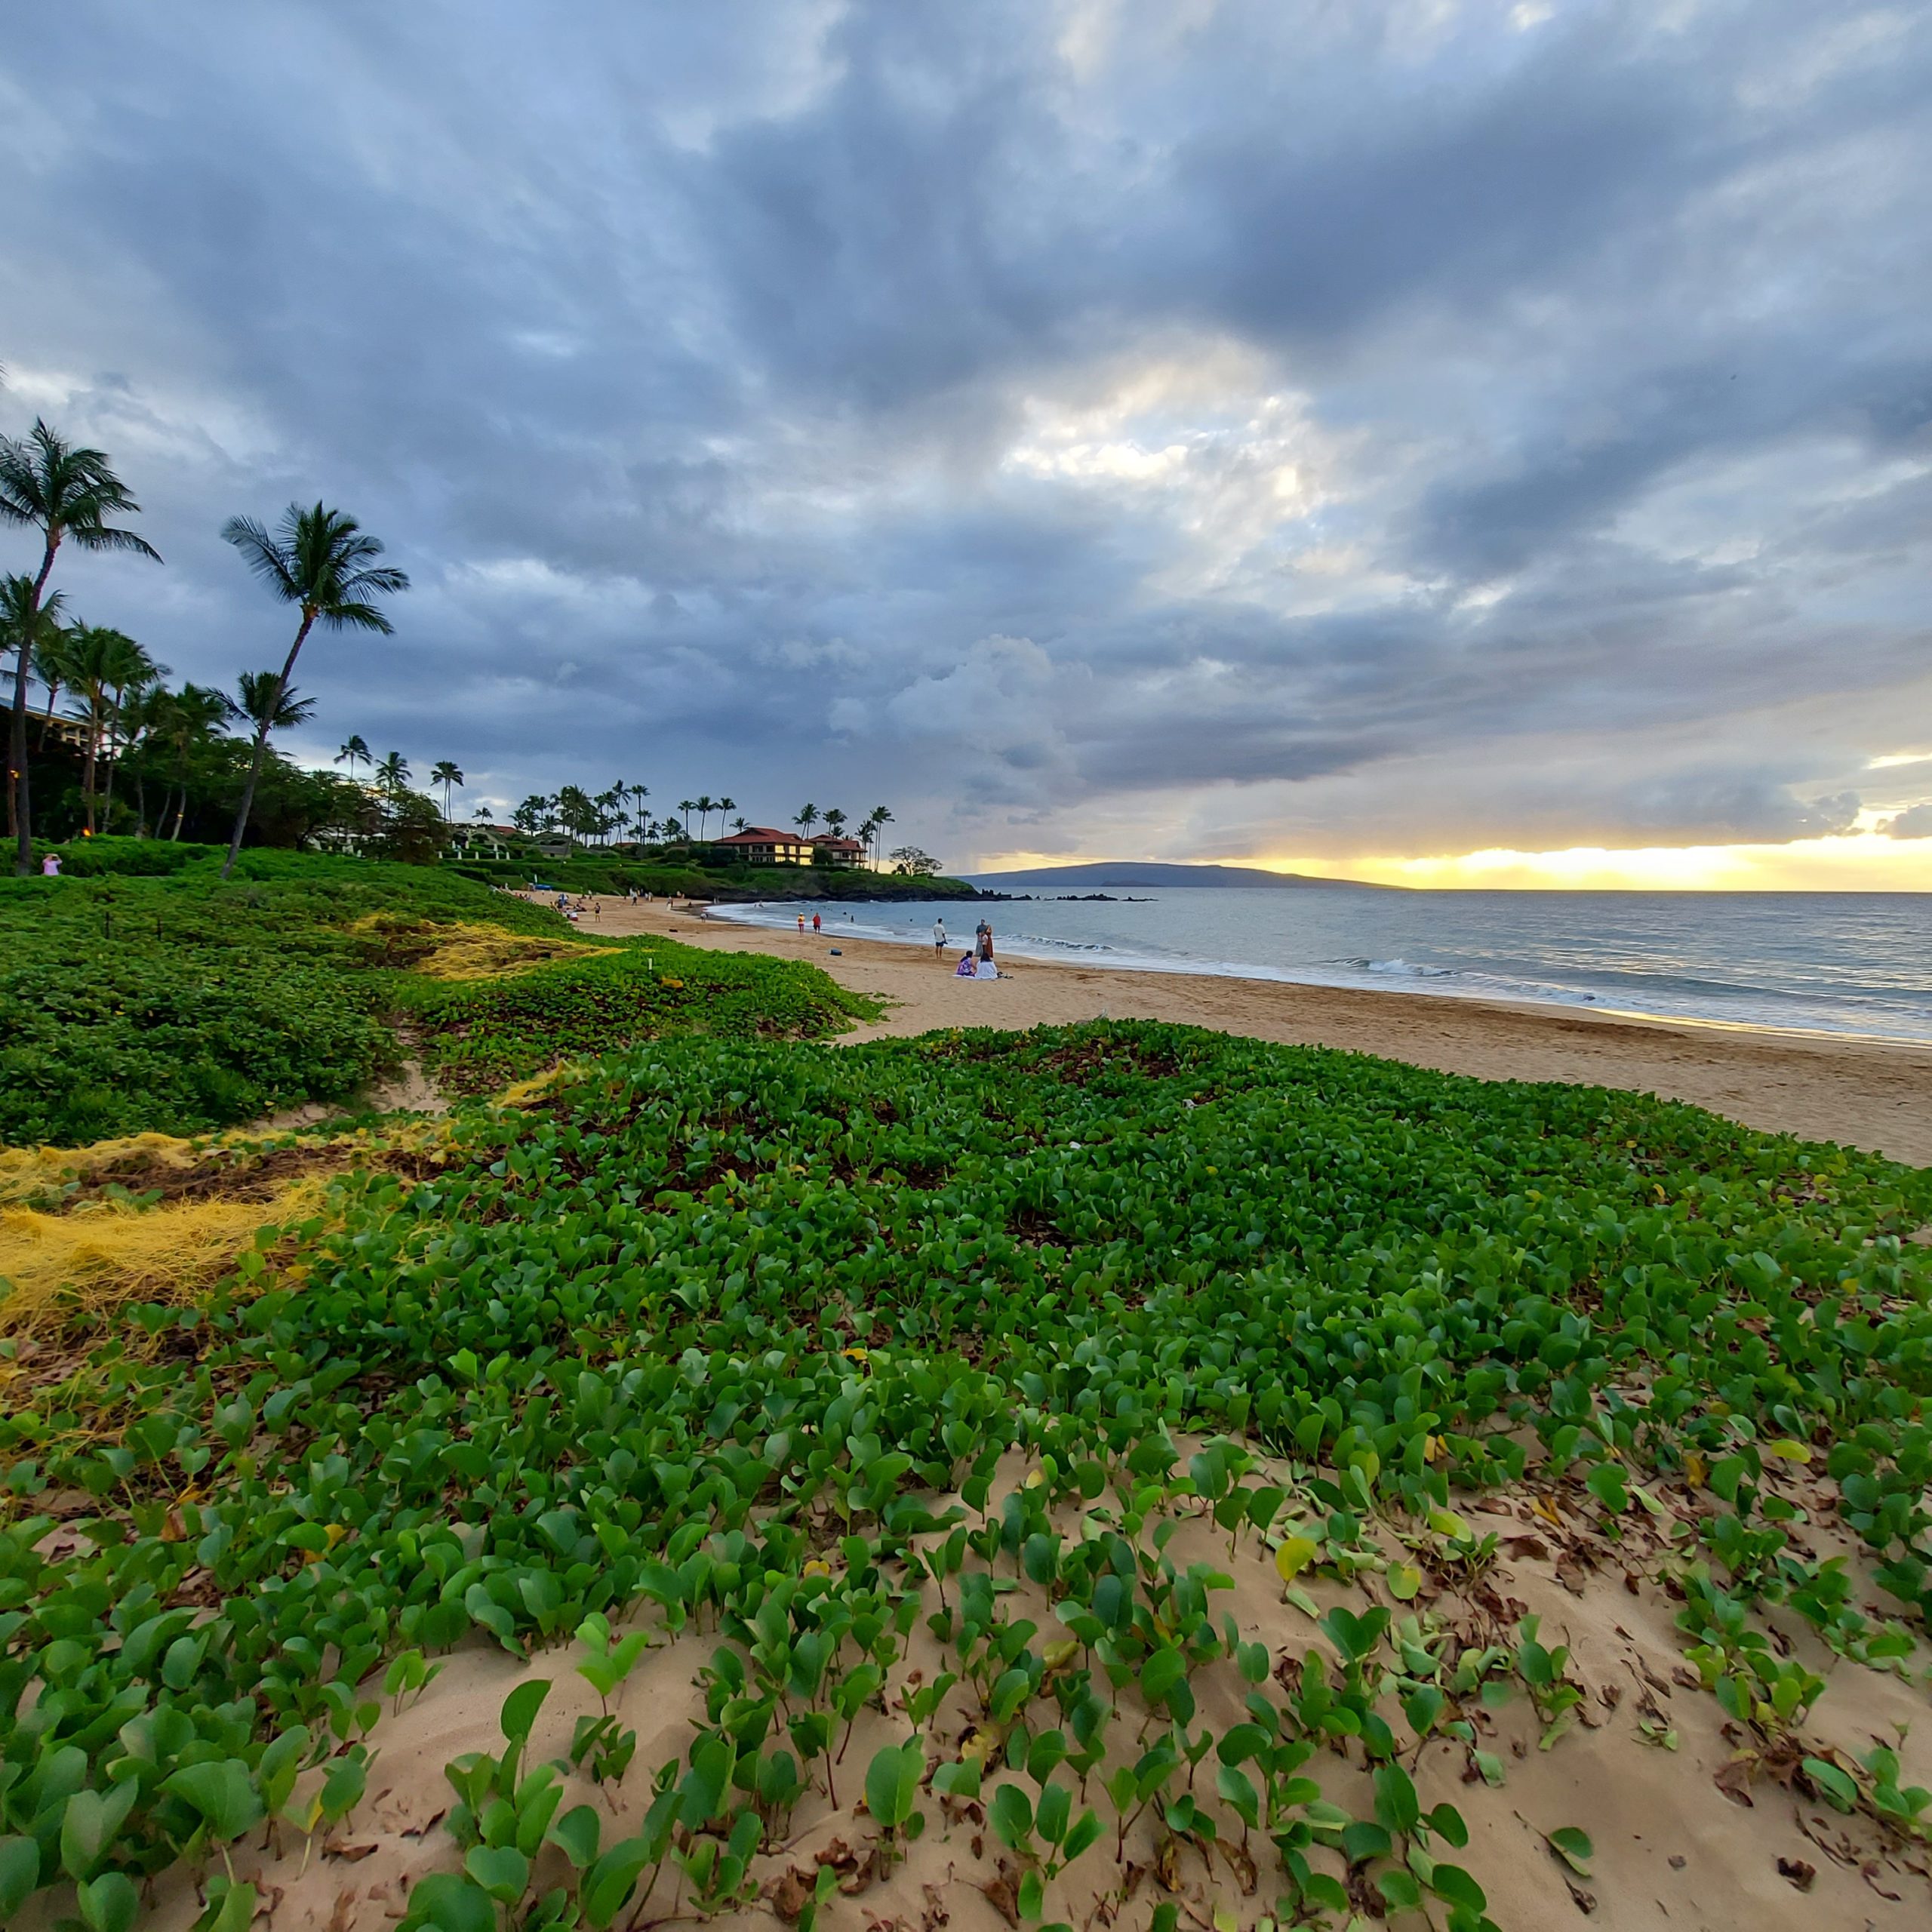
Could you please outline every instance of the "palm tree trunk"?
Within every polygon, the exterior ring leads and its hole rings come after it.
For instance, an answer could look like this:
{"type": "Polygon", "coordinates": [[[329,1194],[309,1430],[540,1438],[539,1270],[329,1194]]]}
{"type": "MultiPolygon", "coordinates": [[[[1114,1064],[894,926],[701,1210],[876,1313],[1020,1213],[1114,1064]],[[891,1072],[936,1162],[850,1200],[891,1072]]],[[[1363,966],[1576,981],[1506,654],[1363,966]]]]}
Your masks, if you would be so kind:
{"type": "Polygon", "coordinates": [[[102,734],[102,721],[97,707],[91,712],[88,723],[88,735],[84,766],[82,785],[85,828],[91,836],[96,830],[96,788],[98,749],[102,734]]]}
{"type": "Polygon", "coordinates": [[[23,877],[31,873],[32,863],[30,787],[27,758],[26,702],[34,623],[60,538],[51,532],[46,540],[42,565],[35,582],[28,630],[20,640],[16,673],[14,700],[9,744],[9,797],[16,847],[15,872],[23,877]]]}
{"type": "Polygon", "coordinates": [[[220,875],[224,881],[230,877],[250,815],[266,752],[270,727],[291,677],[298,654],[314,621],[314,612],[305,609],[301,623],[274,688],[269,698],[255,736],[250,771],[233,827],[229,849],[220,875]]]}
{"type": "Polygon", "coordinates": [[[110,826],[115,778],[118,754],[118,729],[121,707],[118,696],[109,713],[107,738],[109,755],[106,783],[102,811],[103,829],[110,826]]]}
{"type": "Polygon", "coordinates": [[[44,752],[55,705],[60,686],[60,680],[56,678],[49,681],[47,714],[44,717],[36,749],[44,752]]]}

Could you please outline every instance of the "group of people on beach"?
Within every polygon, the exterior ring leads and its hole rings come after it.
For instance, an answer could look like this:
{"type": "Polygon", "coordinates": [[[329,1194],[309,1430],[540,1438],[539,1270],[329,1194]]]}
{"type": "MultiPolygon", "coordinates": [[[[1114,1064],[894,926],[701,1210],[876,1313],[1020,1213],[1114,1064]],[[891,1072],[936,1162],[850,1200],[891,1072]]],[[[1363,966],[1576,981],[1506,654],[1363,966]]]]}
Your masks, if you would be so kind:
{"type": "MultiPolygon", "coordinates": [[[[973,949],[962,955],[954,971],[955,977],[995,978],[999,977],[994,955],[993,931],[989,921],[983,916],[977,925],[973,949]]],[[[936,918],[932,929],[936,960],[943,958],[949,945],[943,914],[936,918]]]]}

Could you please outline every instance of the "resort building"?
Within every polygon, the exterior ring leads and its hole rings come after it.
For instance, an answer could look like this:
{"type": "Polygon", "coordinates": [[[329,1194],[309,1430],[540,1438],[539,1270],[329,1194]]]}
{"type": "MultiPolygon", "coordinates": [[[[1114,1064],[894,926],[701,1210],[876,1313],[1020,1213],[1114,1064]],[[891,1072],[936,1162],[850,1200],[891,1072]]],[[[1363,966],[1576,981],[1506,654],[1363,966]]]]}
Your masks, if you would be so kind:
{"type": "Polygon", "coordinates": [[[754,865],[790,864],[808,865],[812,863],[814,845],[820,841],[807,840],[798,835],[766,826],[753,826],[738,833],[706,842],[715,850],[754,865]]]}
{"type": "Polygon", "coordinates": [[[810,841],[814,863],[846,868],[857,867],[863,860],[864,848],[859,841],[851,838],[827,834],[817,836],[810,841]]]}

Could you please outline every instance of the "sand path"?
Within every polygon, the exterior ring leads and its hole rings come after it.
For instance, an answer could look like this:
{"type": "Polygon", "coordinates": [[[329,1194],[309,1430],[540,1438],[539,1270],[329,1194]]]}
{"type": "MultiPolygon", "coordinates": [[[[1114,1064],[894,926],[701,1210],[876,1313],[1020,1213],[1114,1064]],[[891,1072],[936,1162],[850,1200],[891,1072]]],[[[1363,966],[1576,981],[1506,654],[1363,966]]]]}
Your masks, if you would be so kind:
{"type": "MultiPolygon", "coordinates": [[[[1165,1020],[1268,1040],[1366,1051],[1447,1072],[1486,1078],[1595,1084],[1686,1100],[1755,1128],[1871,1149],[1916,1164],[1932,1164],[1932,1049],[1404,993],[1379,992],[1005,959],[996,983],[955,980],[955,947],[940,962],[914,947],[839,936],[844,913],[834,909],[822,937],[754,928],[700,918],[695,909],[608,900],[580,928],[587,933],[666,934],[700,947],[809,959],[848,987],[893,1001],[884,1020],[845,1037],[850,1040],[912,1035],[961,1024],[1020,1028],[1106,1016],[1165,1020]]],[[[977,910],[962,905],[959,931],[970,936],[977,910]]]]}

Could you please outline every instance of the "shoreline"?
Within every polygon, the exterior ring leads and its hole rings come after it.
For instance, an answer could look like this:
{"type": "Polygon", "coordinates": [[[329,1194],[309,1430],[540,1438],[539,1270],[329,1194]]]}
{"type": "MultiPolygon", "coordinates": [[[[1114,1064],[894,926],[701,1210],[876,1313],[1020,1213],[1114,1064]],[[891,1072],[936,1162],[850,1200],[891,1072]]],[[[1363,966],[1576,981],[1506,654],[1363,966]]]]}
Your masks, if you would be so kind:
{"type": "Polygon", "coordinates": [[[1549,1004],[1096,965],[1007,957],[998,981],[955,980],[951,954],[938,964],[905,942],[792,931],[704,916],[700,907],[608,900],[577,928],[586,934],[666,936],[699,947],[809,960],[847,987],[890,1002],[884,1018],[841,1037],[849,1043],[974,1025],[1019,1029],[1103,1017],[1161,1020],[1282,1043],[1360,1051],[1474,1078],[1600,1085],[1686,1101],[1756,1129],[1860,1146],[1915,1165],[1932,1165],[1932,1048],[1885,1041],[1624,1014],[1549,1004]]]}
{"type": "MultiPolygon", "coordinates": [[[[1115,955],[1094,961],[1091,970],[1124,974],[1146,974],[1243,981],[1258,985],[1468,1002],[1534,1014],[1574,1014],[1630,1022],[1777,1038],[1832,1045],[1844,1041],[1932,1054],[1932,1041],[1895,1034],[1852,1032],[1774,1021],[1641,1011],[1604,1003],[1592,996],[1567,999],[1435,984],[1432,973],[1407,983],[1363,984],[1343,979],[1301,978],[1287,971],[1238,961],[1177,958],[1170,961],[1143,955],[1115,955]]],[[[696,902],[705,909],[695,915],[749,931],[782,934],[794,932],[789,924],[770,924],[732,917],[725,907],[787,908],[794,902],[767,900],[696,902]]],[[[1078,948],[1061,955],[1021,950],[1023,942],[1002,940],[1002,961],[1052,968],[1083,965],[1078,948]]],[[[924,957],[926,943],[917,938],[853,934],[851,943],[886,945],[903,953],[924,957]]],[[[958,947],[968,947],[970,935],[955,936],[958,947]]],[[[829,941],[838,936],[829,931],[819,937],[829,941]]]]}

